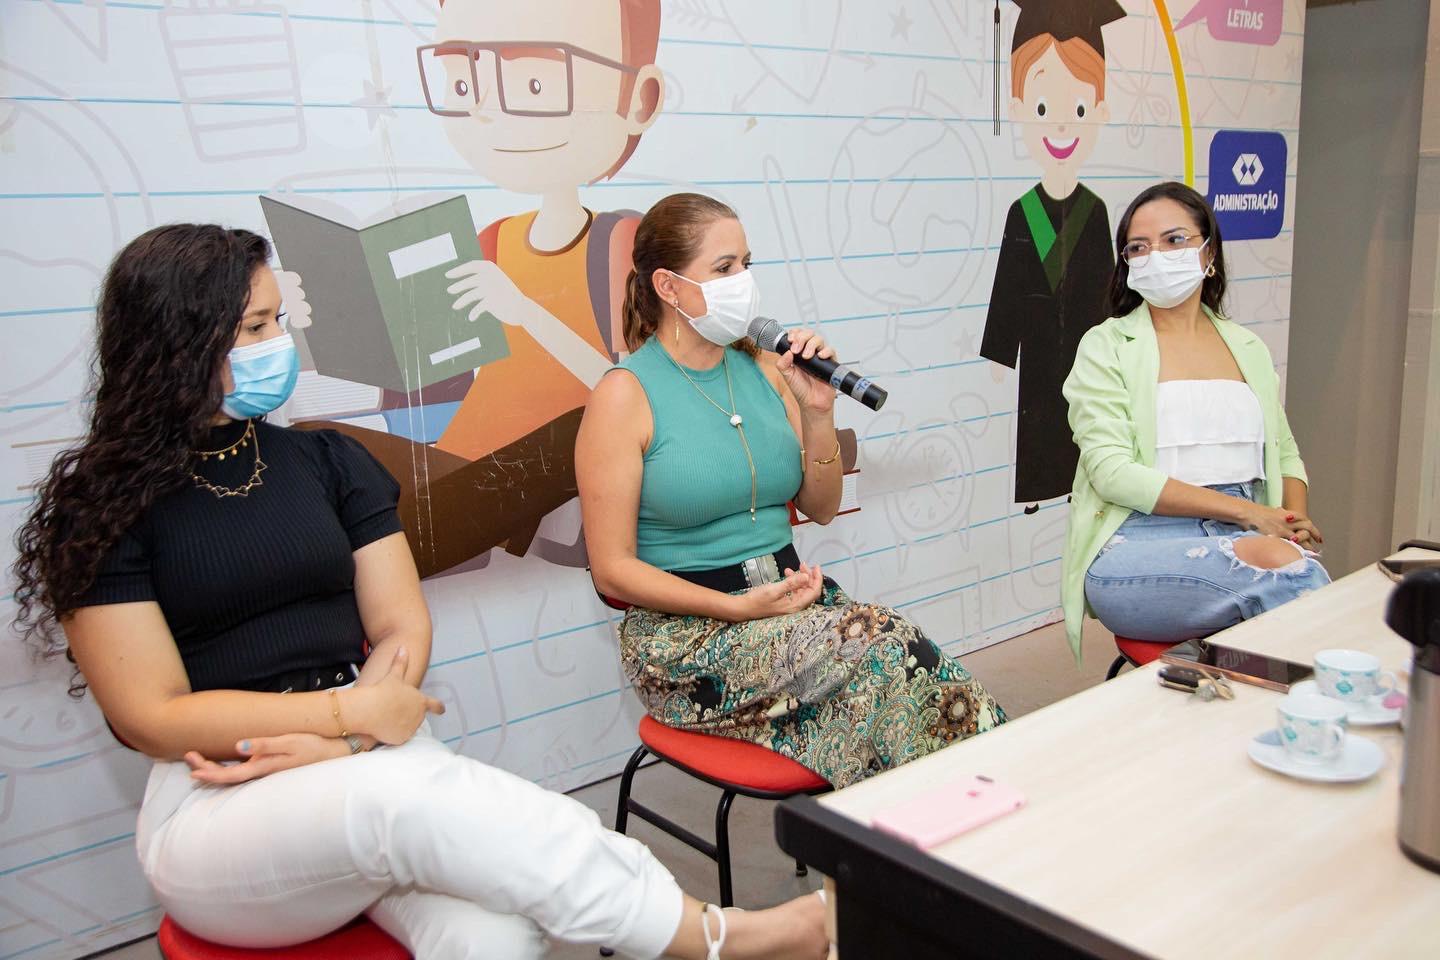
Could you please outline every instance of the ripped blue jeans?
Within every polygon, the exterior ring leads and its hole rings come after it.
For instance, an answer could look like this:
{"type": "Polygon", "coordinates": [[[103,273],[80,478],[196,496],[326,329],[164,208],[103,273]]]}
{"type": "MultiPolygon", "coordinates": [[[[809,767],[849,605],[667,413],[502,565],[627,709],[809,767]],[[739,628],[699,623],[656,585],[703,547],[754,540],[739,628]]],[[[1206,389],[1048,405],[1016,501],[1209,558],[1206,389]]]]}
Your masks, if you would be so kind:
{"type": "MultiPolygon", "coordinates": [[[[1314,554],[1296,547],[1295,561],[1274,569],[1255,567],[1236,557],[1234,544],[1238,539],[1260,535],[1223,521],[1132,513],[1092,562],[1085,577],[1086,601],[1102,624],[1118,635],[1137,640],[1176,641],[1206,636],[1278,606],[1329,583],[1330,577],[1314,554]]],[[[1230,484],[1211,488],[1231,496],[1255,500],[1252,484],[1230,484]]]]}

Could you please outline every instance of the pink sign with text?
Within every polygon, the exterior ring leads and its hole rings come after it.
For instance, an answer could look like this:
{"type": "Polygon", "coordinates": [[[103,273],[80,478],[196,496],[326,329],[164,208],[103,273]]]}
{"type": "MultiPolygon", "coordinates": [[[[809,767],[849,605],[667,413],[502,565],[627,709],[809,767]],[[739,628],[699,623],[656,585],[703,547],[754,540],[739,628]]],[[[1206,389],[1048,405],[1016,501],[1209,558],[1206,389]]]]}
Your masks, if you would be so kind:
{"type": "Polygon", "coordinates": [[[1212,36],[1218,40],[1263,45],[1274,45],[1282,34],[1283,0],[1199,0],[1188,13],[1175,24],[1175,31],[1204,19],[1212,36]]]}

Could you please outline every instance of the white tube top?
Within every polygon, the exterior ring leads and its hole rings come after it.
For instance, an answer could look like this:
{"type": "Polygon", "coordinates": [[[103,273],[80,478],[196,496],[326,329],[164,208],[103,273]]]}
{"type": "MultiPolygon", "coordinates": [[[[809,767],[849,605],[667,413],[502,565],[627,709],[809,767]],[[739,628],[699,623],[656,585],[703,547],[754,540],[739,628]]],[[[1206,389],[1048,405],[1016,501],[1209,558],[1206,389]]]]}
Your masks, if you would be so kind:
{"type": "Polygon", "coordinates": [[[1247,482],[1264,477],[1264,420],[1259,400],[1246,382],[1218,379],[1165,381],[1157,384],[1156,405],[1156,468],[1179,481],[1201,486],[1247,482]]]}

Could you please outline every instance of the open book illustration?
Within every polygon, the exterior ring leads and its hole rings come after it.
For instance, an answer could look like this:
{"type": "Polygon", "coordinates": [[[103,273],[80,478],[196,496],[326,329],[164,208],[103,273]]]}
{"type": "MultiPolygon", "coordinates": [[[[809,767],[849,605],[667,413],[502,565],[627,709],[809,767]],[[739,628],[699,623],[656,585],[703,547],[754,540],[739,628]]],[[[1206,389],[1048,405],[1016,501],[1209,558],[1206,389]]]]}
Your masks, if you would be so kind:
{"type": "Polygon", "coordinates": [[[345,224],[343,208],[292,198],[259,197],[262,210],[283,267],[299,273],[313,324],[303,332],[317,373],[325,377],[410,394],[510,355],[501,323],[492,313],[483,312],[472,322],[467,311],[454,311],[446,271],[462,263],[482,258],[466,198],[457,196],[362,226],[345,224]]]}

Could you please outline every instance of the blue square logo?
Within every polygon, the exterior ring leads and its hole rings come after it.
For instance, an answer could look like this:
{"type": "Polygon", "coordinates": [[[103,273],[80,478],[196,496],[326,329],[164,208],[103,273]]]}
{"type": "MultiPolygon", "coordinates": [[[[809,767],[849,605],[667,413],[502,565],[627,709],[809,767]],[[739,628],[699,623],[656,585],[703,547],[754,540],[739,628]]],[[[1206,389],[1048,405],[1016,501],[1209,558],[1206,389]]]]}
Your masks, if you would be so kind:
{"type": "Polygon", "coordinates": [[[1274,238],[1279,234],[1284,220],[1287,158],[1287,144],[1283,135],[1274,131],[1217,131],[1211,142],[1209,158],[1209,182],[1207,199],[1215,212],[1224,241],[1274,238]]]}

